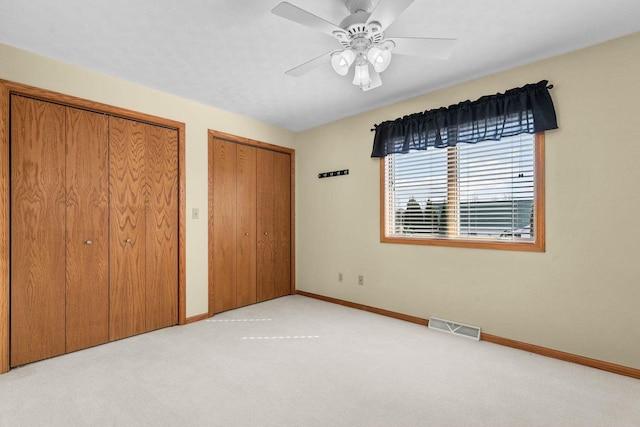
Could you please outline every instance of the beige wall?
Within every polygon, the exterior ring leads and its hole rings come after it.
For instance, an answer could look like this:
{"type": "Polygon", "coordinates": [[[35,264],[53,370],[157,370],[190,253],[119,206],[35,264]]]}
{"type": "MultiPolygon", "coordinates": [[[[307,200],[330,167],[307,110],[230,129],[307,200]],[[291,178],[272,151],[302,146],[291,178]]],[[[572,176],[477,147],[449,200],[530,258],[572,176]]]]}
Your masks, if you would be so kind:
{"type": "Polygon", "coordinates": [[[437,316],[480,326],[485,332],[640,369],[640,142],[640,32],[635,35],[470,82],[300,133],[297,146],[297,281],[298,289],[422,317],[437,316]],[[379,162],[370,158],[373,136],[369,129],[377,123],[411,113],[444,106],[546,79],[556,86],[551,92],[556,106],[560,129],[546,133],[546,214],[547,252],[531,253],[389,244],[379,244],[379,162]],[[348,168],[350,176],[318,180],[317,172],[348,168]],[[358,274],[365,276],[365,286],[357,286],[358,274]],[[344,283],[338,283],[338,272],[344,273],[344,283]]]}
{"type": "Polygon", "coordinates": [[[186,313],[188,317],[204,313],[208,311],[207,285],[208,281],[207,238],[207,130],[212,129],[292,148],[295,140],[295,134],[282,129],[237,115],[91,71],[0,44],[0,78],[136,111],[186,123],[186,203],[187,207],[186,266],[186,313]],[[191,208],[200,208],[200,220],[191,220],[191,208]]]}

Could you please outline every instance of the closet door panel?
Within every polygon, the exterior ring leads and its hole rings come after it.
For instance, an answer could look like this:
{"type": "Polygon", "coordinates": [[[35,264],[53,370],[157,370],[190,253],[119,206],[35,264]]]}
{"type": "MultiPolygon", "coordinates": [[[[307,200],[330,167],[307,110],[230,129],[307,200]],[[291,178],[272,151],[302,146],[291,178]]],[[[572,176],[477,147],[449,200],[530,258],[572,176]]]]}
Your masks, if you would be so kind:
{"type": "Polygon", "coordinates": [[[11,99],[11,259],[10,263],[11,289],[11,366],[16,366],[65,353],[65,148],[65,107],[54,104],[13,95],[11,99]]]}
{"type": "Polygon", "coordinates": [[[237,218],[236,229],[237,255],[237,274],[236,287],[237,307],[256,303],[256,221],[256,148],[244,145],[237,145],[237,182],[236,205],[237,218]]]}
{"type": "Polygon", "coordinates": [[[215,138],[213,152],[213,225],[212,229],[213,251],[211,255],[213,259],[212,279],[213,293],[213,312],[216,313],[236,308],[236,282],[237,278],[236,263],[236,222],[237,218],[236,203],[237,181],[236,177],[237,171],[237,159],[236,144],[215,138]]]}
{"type": "Polygon", "coordinates": [[[275,240],[273,224],[274,222],[274,185],[273,181],[274,167],[274,152],[263,149],[257,149],[257,229],[258,233],[257,238],[257,301],[264,301],[275,297],[274,269],[275,257],[275,240]]]}
{"type": "Polygon", "coordinates": [[[146,125],[147,133],[145,166],[147,178],[146,246],[146,331],[178,324],[178,167],[177,131],[157,126],[146,125]]]}
{"type": "Polygon", "coordinates": [[[145,174],[145,125],[135,121],[111,117],[110,124],[109,158],[110,162],[110,236],[109,339],[114,340],[144,332],[145,328],[145,213],[144,204],[145,190],[144,186],[145,174]]]}
{"type": "Polygon", "coordinates": [[[66,116],[66,288],[66,351],[68,352],[108,342],[109,309],[108,250],[108,119],[105,115],[67,107],[66,116]]]}
{"type": "Polygon", "coordinates": [[[274,173],[273,177],[274,199],[274,238],[275,244],[274,287],[275,297],[290,295],[291,282],[290,277],[291,265],[291,170],[290,155],[283,153],[274,152],[274,173]]]}

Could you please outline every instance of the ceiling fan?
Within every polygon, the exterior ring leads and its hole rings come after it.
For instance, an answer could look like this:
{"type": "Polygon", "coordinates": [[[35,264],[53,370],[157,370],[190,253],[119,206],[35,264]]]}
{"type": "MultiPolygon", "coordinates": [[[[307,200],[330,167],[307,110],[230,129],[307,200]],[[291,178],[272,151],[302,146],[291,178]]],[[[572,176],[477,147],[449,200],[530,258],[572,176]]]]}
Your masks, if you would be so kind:
{"type": "Polygon", "coordinates": [[[414,0],[379,0],[374,9],[374,0],[346,0],[346,6],[350,14],[338,26],[287,2],[279,3],[271,12],[276,15],[327,34],[338,40],[344,49],[329,52],[284,72],[291,76],[300,76],[330,60],[332,66],[336,73],[343,76],[349,73],[351,67],[355,62],[353,84],[365,91],[381,86],[382,82],[379,74],[390,65],[392,54],[414,55],[438,59],[447,59],[452,52],[456,39],[442,38],[416,38],[400,37],[384,38],[384,31],[394,20],[412,4],[414,0]]]}

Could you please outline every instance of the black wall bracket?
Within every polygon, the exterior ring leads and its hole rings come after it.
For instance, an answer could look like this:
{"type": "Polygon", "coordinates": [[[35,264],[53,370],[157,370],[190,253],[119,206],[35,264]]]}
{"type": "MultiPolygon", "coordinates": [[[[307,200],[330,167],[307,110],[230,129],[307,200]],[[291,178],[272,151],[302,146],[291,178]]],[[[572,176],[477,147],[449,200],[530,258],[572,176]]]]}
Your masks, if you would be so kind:
{"type": "Polygon", "coordinates": [[[319,179],[330,177],[340,176],[349,174],[349,170],[347,169],[343,169],[345,170],[341,170],[328,172],[319,173],[318,176],[319,179]]]}

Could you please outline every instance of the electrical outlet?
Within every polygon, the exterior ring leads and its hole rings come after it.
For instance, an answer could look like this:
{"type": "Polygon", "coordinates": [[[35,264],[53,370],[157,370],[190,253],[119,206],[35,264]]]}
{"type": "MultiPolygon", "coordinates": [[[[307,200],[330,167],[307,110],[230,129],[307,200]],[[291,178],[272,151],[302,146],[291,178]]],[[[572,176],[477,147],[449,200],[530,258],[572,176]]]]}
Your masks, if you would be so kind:
{"type": "Polygon", "coordinates": [[[338,282],[343,282],[343,274],[344,273],[340,272],[338,274],[338,282]]]}
{"type": "Polygon", "coordinates": [[[199,208],[193,208],[192,211],[192,219],[199,219],[199,208]]]}
{"type": "Polygon", "coordinates": [[[358,285],[363,286],[364,284],[364,277],[363,275],[359,275],[358,278],[358,285]]]}

